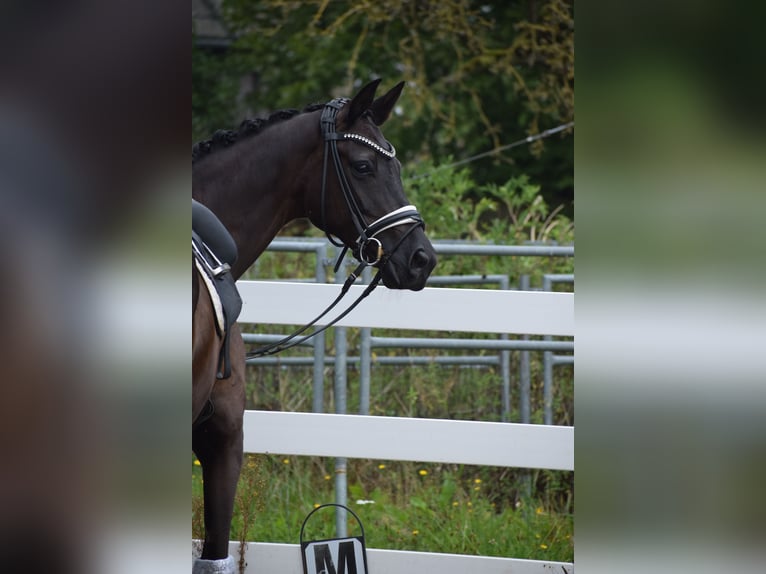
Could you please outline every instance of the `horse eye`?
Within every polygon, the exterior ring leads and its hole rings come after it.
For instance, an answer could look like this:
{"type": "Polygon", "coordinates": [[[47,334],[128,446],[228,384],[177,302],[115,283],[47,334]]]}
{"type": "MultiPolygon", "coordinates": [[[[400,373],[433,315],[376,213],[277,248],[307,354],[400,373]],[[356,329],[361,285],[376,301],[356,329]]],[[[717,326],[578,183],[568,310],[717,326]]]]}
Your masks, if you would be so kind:
{"type": "Polygon", "coordinates": [[[352,164],[353,169],[358,173],[364,175],[373,173],[373,171],[371,163],[367,161],[359,161],[352,164]]]}

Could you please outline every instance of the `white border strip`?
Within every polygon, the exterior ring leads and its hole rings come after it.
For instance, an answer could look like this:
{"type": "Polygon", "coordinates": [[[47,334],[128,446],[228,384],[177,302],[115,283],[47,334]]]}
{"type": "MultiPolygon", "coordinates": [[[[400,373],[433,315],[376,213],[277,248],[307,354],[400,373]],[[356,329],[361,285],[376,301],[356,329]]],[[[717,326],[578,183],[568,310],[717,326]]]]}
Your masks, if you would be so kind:
{"type": "MultiPolygon", "coordinates": [[[[429,574],[433,573],[446,574],[574,574],[574,565],[569,563],[449,554],[367,549],[368,564],[370,573],[395,574],[429,574]]],[[[248,542],[245,550],[246,574],[303,574],[300,547],[296,544],[284,544],[248,542]]],[[[229,550],[235,561],[239,559],[239,542],[231,542],[229,550]]]]}

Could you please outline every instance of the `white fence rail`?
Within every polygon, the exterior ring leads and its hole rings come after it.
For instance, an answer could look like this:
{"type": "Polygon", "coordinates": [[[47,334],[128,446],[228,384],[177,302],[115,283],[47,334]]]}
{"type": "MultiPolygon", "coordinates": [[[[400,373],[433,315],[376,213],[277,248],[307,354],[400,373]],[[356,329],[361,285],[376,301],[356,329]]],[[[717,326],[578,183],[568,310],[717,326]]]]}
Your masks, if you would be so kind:
{"type": "MultiPolygon", "coordinates": [[[[255,453],[401,460],[547,469],[574,470],[574,427],[323,414],[246,411],[245,416],[245,451],[255,453]]],[[[394,291],[379,287],[338,325],[343,326],[571,336],[574,332],[574,294],[558,293],[427,288],[420,292],[394,291]]],[[[567,563],[369,549],[370,572],[417,574],[425,572],[488,574],[540,574],[554,572],[573,574],[574,565],[567,563]]],[[[238,286],[244,300],[240,323],[304,324],[336,297],[340,287],[336,285],[250,281],[239,281],[238,286]]],[[[245,551],[248,574],[279,572],[283,574],[302,574],[298,545],[250,543],[245,551]]],[[[364,287],[354,286],[346,298],[352,302],[364,287]]],[[[232,555],[238,555],[237,545],[233,542],[232,555]]]]}
{"type": "Polygon", "coordinates": [[[253,411],[246,411],[245,416],[245,451],[255,453],[377,459],[562,470],[574,470],[573,427],[371,416],[253,411]]]}
{"type": "MultiPolygon", "coordinates": [[[[509,291],[478,289],[426,288],[418,292],[395,290],[378,287],[349,315],[337,323],[338,326],[366,327],[539,335],[574,335],[573,293],[509,291]]],[[[239,323],[268,323],[302,325],[314,317],[337,297],[341,286],[330,284],[313,284],[282,282],[240,281],[238,285],[243,301],[239,323]]],[[[352,302],[360,295],[364,286],[352,286],[344,301],[352,302]]],[[[328,323],[320,320],[319,325],[328,323]]]]}

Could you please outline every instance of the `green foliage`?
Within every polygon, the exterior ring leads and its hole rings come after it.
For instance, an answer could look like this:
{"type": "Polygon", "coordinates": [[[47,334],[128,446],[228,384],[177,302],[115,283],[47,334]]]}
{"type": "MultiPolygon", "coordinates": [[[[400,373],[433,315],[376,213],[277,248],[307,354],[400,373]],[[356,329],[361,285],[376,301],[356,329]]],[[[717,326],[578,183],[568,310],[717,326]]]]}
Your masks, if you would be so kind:
{"type": "Polygon", "coordinates": [[[491,202],[483,196],[477,200],[472,199],[475,185],[467,169],[456,170],[452,169],[436,169],[430,164],[422,164],[419,169],[424,170],[406,182],[406,192],[411,202],[417,206],[427,223],[427,229],[430,239],[461,239],[486,240],[482,237],[480,226],[482,216],[491,208],[491,202]]]}
{"type": "MultiPolygon", "coordinates": [[[[429,164],[421,164],[415,174],[405,181],[406,193],[413,204],[417,205],[427,224],[427,234],[433,239],[471,240],[487,243],[520,245],[541,243],[567,245],[574,243],[574,223],[564,214],[562,204],[551,211],[540,192],[539,186],[533,185],[525,175],[510,178],[501,184],[491,183],[479,185],[473,181],[468,170],[464,168],[435,168],[429,164]]],[[[569,259],[487,257],[480,260],[475,257],[453,257],[442,257],[436,272],[441,275],[466,273],[507,274],[516,282],[521,274],[528,274],[536,282],[543,273],[573,273],[573,261],[569,259]]]]}
{"type": "Polygon", "coordinates": [[[472,181],[468,169],[443,168],[439,169],[426,164],[420,168],[422,175],[411,178],[407,181],[407,192],[411,200],[416,203],[429,225],[429,234],[433,239],[447,238],[511,244],[522,244],[526,242],[554,242],[560,244],[569,244],[574,240],[573,225],[566,216],[560,215],[563,205],[551,211],[541,195],[539,186],[531,184],[527,175],[512,177],[500,185],[493,183],[478,185],[472,181]]]}
{"type": "Polygon", "coordinates": [[[299,2],[288,0],[228,0],[223,4],[227,22],[238,38],[237,46],[258,55],[257,69],[265,90],[255,89],[272,99],[304,94],[311,84],[332,88],[342,84],[348,87],[359,79],[379,75],[390,77],[401,76],[415,87],[411,96],[415,117],[425,113],[445,124],[451,140],[457,133],[457,120],[464,110],[475,115],[486,135],[498,146],[500,117],[490,117],[484,100],[491,92],[488,87],[506,87],[501,91],[505,99],[516,96],[533,128],[541,115],[563,119],[573,118],[573,38],[574,28],[571,1],[549,0],[528,2],[483,2],[428,0],[417,2],[397,0],[381,4],[374,0],[351,0],[299,2]],[[287,88],[287,95],[268,94],[276,85],[287,88]]]}
{"type": "Polygon", "coordinates": [[[207,138],[217,129],[231,127],[237,122],[239,113],[233,103],[237,101],[240,88],[240,77],[243,72],[243,62],[232,54],[224,54],[217,52],[210,52],[193,45],[192,52],[192,140],[197,141],[207,138]]]}

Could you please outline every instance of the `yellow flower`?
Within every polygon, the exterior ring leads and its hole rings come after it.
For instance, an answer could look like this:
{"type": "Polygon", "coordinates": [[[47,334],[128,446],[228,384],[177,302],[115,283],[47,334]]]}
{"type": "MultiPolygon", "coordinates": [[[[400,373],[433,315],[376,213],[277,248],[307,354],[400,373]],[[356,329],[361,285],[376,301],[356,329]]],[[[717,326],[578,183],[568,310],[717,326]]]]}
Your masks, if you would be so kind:
{"type": "Polygon", "coordinates": [[[288,464],[290,464],[290,460],[286,458],[282,460],[283,463],[287,465],[288,464]]]}
{"type": "Polygon", "coordinates": [[[419,534],[419,530],[416,529],[412,531],[412,534],[416,536],[419,534]]]}
{"type": "Polygon", "coordinates": [[[420,469],[418,473],[419,473],[420,476],[426,476],[428,473],[428,471],[424,469],[420,469]]]}
{"type": "Polygon", "coordinates": [[[386,465],[384,464],[379,464],[378,467],[378,469],[382,470],[386,468],[386,465]]]}
{"type": "Polygon", "coordinates": [[[544,514],[544,509],[541,507],[537,507],[535,511],[537,515],[540,515],[544,514]]]}
{"type": "Polygon", "coordinates": [[[540,544],[540,548],[544,550],[548,548],[548,545],[543,543],[544,544],[540,544]]]}
{"type": "Polygon", "coordinates": [[[451,504],[455,507],[456,507],[460,504],[456,501],[455,501],[451,504]]]}
{"type": "Polygon", "coordinates": [[[328,474],[327,474],[323,476],[325,480],[330,480],[331,478],[332,477],[328,474]]]}
{"type": "Polygon", "coordinates": [[[481,487],[478,486],[474,487],[475,492],[476,491],[478,491],[481,489],[479,488],[481,487]]]}
{"type": "Polygon", "coordinates": [[[474,483],[477,484],[481,484],[482,480],[480,478],[476,478],[475,480],[474,478],[474,483]]]}
{"type": "Polygon", "coordinates": [[[312,506],[314,506],[314,508],[318,508],[322,505],[318,504],[320,503],[316,503],[312,506]]]}
{"type": "Polygon", "coordinates": [[[197,466],[201,466],[201,464],[199,460],[195,459],[193,462],[194,465],[197,466]]]}

